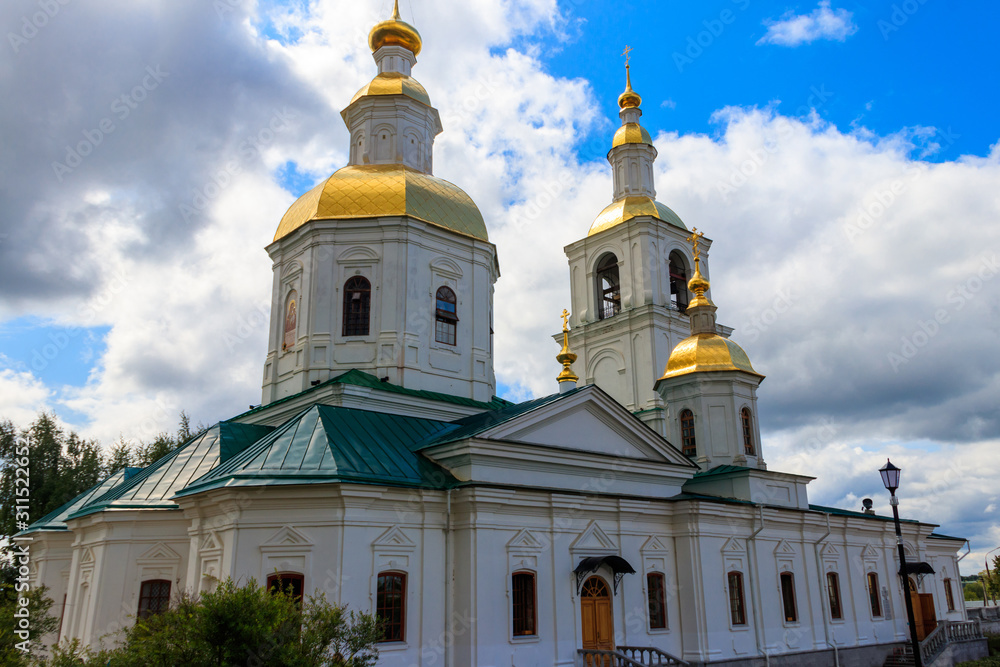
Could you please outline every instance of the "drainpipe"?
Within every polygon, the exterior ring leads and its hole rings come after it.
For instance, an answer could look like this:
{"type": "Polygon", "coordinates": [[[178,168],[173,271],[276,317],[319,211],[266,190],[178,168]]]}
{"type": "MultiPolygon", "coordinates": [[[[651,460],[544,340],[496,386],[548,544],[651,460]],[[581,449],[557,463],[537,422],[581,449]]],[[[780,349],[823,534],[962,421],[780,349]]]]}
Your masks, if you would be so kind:
{"type": "Polygon", "coordinates": [[[838,646],[832,640],[831,633],[828,603],[829,601],[829,591],[825,597],[823,591],[825,585],[824,578],[824,571],[822,565],[822,560],[820,554],[820,544],[831,534],[832,530],[830,522],[830,515],[826,514],[827,529],[825,534],[820,537],[814,544],[814,554],[816,559],[817,569],[819,575],[820,597],[820,602],[823,615],[824,627],[824,631],[827,645],[833,648],[835,659],[835,666],[840,667],[838,646]]]}
{"type": "Polygon", "coordinates": [[[452,624],[452,611],[453,579],[452,572],[451,531],[452,527],[451,510],[451,488],[446,490],[446,519],[444,547],[445,553],[445,622],[445,635],[446,643],[444,649],[444,667],[448,667],[452,663],[454,640],[452,624]]]}
{"type": "Polygon", "coordinates": [[[759,590],[758,564],[756,554],[756,547],[755,538],[764,528],[763,505],[757,505],[760,525],[747,539],[749,566],[749,582],[752,602],[751,607],[753,612],[755,635],[758,653],[765,657],[765,664],[770,667],[770,660],[766,648],[766,638],[764,634],[764,629],[758,617],[758,609],[762,609],[762,601],[759,590]]]}

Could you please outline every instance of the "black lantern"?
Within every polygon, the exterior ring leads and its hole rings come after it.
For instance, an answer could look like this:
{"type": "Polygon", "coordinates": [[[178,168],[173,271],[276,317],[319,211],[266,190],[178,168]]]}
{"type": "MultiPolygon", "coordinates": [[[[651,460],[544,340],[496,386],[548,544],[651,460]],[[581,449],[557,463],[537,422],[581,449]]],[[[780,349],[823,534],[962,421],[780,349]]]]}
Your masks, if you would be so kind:
{"type": "Polygon", "coordinates": [[[885,487],[892,495],[898,488],[901,469],[895,466],[887,459],[887,463],[879,470],[885,487]]]}

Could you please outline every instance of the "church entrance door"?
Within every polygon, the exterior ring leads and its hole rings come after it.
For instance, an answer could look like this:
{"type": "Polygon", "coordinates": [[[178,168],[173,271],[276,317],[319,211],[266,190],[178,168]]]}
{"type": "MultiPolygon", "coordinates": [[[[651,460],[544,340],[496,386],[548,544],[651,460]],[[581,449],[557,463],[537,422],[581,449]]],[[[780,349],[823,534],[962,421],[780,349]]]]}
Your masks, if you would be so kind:
{"type": "Polygon", "coordinates": [[[582,648],[586,649],[615,651],[611,597],[607,583],[601,578],[597,576],[592,576],[585,583],[581,592],[582,635],[582,648]]]}

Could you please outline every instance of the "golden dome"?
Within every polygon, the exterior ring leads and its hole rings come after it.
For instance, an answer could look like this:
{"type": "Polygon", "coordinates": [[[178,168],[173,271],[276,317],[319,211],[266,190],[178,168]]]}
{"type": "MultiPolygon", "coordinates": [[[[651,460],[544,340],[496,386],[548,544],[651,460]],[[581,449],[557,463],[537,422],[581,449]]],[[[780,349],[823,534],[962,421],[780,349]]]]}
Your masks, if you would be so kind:
{"type": "Polygon", "coordinates": [[[417,80],[398,72],[384,72],[377,75],[371,82],[360,89],[353,97],[350,104],[352,104],[361,98],[367,96],[392,95],[404,95],[431,107],[431,102],[427,91],[417,80]]]}
{"type": "Polygon", "coordinates": [[[641,98],[631,87],[629,66],[626,65],[627,80],[626,89],[618,98],[618,103],[621,109],[634,108],[638,108],[641,104],[641,98]]]}
{"type": "Polygon", "coordinates": [[[485,241],[489,240],[484,220],[473,200],[463,191],[452,183],[399,164],[383,165],[353,165],[342,168],[298,199],[283,216],[274,238],[276,242],[312,220],[366,218],[406,215],[449,230],[485,241]]]}
{"type": "Polygon", "coordinates": [[[637,123],[624,123],[616,132],[613,138],[612,148],[628,144],[644,144],[652,146],[652,140],[650,135],[647,130],[637,123]]]}
{"type": "Polygon", "coordinates": [[[748,357],[744,350],[734,342],[714,333],[698,333],[680,342],[671,353],[664,373],[660,380],[698,372],[727,371],[742,371],[762,378],[765,377],[754,370],[748,357]]]}
{"type": "Polygon", "coordinates": [[[648,197],[642,196],[631,196],[614,201],[599,214],[592,225],[588,234],[588,237],[639,216],[651,216],[685,230],[687,229],[677,214],[663,204],[648,197]]]}
{"type": "Polygon", "coordinates": [[[369,35],[369,45],[373,53],[383,46],[395,45],[403,47],[409,50],[416,56],[421,52],[422,41],[418,31],[412,26],[400,19],[397,0],[395,4],[392,18],[377,24],[373,27],[369,35]]]}

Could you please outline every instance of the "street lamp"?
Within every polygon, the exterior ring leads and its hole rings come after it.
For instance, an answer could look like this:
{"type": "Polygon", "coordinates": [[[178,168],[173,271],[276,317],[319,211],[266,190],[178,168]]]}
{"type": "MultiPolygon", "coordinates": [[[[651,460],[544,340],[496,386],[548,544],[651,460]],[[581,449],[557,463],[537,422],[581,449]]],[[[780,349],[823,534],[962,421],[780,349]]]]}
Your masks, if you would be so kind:
{"type": "Polygon", "coordinates": [[[898,500],[894,493],[899,486],[901,469],[895,466],[887,459],[886,465],[879,470],[884,485],[891,495],[890,502],[893,512],[897,545],[900,564],[900,573],[902,580],[904,601],[910,630],[910,635],[915,667],[923,667],[916,627],[911,597],[909,589],[909,580],[906,568],[905,552],[901,535],[901,529],[898,511],[898,500]]]}

